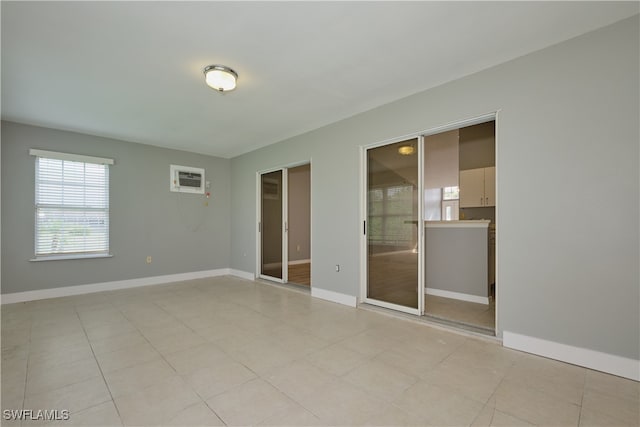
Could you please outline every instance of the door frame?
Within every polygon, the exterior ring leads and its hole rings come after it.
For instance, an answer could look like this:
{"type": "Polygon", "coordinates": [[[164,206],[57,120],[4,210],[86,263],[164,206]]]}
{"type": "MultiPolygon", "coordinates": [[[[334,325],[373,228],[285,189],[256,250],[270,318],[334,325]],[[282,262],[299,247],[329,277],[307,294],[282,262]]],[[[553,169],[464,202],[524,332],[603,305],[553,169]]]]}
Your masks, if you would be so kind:
{"type": "MultiPolygon", "coordinates": [[[[283,165],[256,171],[256,219],[255,223],[256,243],[256,269],[255,277],[284,284],[288,283],[288,199],[288,170],[297,166],[310,165],[310,255],[310,259],[313,260],[313,227],[311,226],[313,213],[313,199],[311,191],[313,180],[313,174],[312,159],[290,163],[283,165]],[[262,186],[261,179],[262,175],[282,170],[282,186],[281,190],[282,198],[282,232],[281,236],[282,240],[282,278],[274,277],[262,274],[262,232],[261,228],[262,210],[262,186]]],[[[313,285],[312,273],[314,271],[310,270],[311,282],[310,289],[313,285]]]]}
{"type": "MultiPolygon", "coordinates": [[[[424,194],[424,137],[478,124],[495,121],[496,185],[496,225],[499,220],[499,202],[500,194],[498,180],[499,172],[499,123],[500,109],[491,112],[463,119],[428,128],[424,130],[360,146],[360,263],[360,301],[382,307],[420,316],[425,315],[424,298],[425,291],[424,282],[425,273],[424,264],[424,226],[418,226],[419,252],[419,281],[418,292],[419,302],[417,310],[368,298],[367,293],[368,276],[367,271],[367,236],[363,233],[364,223],[367,219],[367,150],[374,148],[391,144],[409,139],[419,138],[419,192],[419,224],[423,224],[424,194]]],[[[500,280],[498,267],[499,263],[500,232],[496,227],[496,248],[495,261],[496,265],[495,302],[495,322],[494,329],[497,337],[501,337],[502,333],[499,320],[500,280]]]]}

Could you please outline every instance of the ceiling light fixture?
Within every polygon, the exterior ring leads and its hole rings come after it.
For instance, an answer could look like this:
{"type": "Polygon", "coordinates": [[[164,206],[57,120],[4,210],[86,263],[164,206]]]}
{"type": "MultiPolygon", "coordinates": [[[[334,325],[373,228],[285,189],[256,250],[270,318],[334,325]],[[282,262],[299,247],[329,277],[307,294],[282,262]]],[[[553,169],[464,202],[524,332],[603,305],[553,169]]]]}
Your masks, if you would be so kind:
{"type": "Polygon", "coordinates": [[[403,145],[405,146],[400,146],[398,149],[398,153],[406,156],[414,154],[415,150],[415,149],[413,146],[409,145],[403,145]]]}
{"type": "Polygon", "coordinates": [[[219,65],[208,65],[204,70],[206,84],[212,88],[220,92],[224,92],[232,90],[236,88],[236,83],[238,76],[236,72],[227,66],[219,65]]]}

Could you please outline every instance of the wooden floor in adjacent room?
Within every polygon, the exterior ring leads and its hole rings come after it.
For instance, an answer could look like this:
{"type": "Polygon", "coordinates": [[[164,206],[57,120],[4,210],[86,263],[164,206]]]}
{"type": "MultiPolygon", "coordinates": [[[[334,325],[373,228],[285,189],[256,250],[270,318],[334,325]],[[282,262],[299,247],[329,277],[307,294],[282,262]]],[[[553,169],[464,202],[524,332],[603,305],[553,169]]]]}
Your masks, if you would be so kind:
{"type": "Polygon", "coordinates": [[[288,265],[288,282],[301,285],[310,286],[311,282],[310,269],[311,264],[310,263],[288,265]]]}

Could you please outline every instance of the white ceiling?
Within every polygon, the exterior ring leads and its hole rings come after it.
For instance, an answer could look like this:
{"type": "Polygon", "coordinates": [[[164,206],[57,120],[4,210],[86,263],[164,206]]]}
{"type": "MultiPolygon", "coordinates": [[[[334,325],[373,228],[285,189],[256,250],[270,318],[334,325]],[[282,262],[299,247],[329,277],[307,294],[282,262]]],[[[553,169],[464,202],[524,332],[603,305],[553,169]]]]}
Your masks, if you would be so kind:
{"type": "Polygon", "coordinates": [[[229,158],[316,128],[545,47],[638,13],[638,3],[588,2],[353,2],[288,2],[282,3],[260,2],[2,2],[2,119],[220,156],[229,158]],[[205,86],[202,70],[208,64],[226,64],[240,73],[236,91],[220,94],[205,86]]]}

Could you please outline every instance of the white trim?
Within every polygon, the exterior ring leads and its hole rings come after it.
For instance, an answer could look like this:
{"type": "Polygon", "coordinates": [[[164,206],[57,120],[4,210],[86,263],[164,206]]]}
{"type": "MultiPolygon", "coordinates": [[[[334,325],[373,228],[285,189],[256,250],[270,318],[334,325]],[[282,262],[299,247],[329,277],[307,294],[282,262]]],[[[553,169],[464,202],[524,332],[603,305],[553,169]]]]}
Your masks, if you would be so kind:
{"type": "Polygon", "coordinates": [[[463,293],[438,289],[425,287],[426,294],[431,295],[454,299],[470,302],[488,305],[489,301],[488,297],[479,296],[463,293]]]}
{"type": "Polygon", "coordinates": [[[90,156],[67,153],[55,152],[43,150],[35,149],[30,149],[29,154],[33,156],[62,160],[81,162],[88,163],[102,164],[113,165],[115,160],[109,158],[105,158],[90,156]]]}
{"type": "Polygon", "coordinates": [[[503,331],[503,346],[506,347],[554,359],[573,364],[604,372],[638,381],[640,381],[640,360],[636,360],[624,357],[593,350],[555,342],[519,334],[507,331],[503,331]]]}
{"type": "Polygon", "coordinates": [[[114,256],[110,253],[103,253],[101,254],[78,254],[56,255],[45,255],[30,259],[28,260],[31,262],[54,261],[57,260],[69,260],[86,259],[105,258],[109,258],[114,256]]]}
{"type": "Polygon", "coordinates": [[[420,308],[415,308],[409,307],[398,304],[383,301],[372,298],[365,297],[361,301],[367,304],[408,314],[413,315],[420,316],[420,308]]]}
{"type": "Polygon", "coordinates": [[[327,290],[316,288],[318,287],[312,287],[311,292],[312,297],[313,297],[333,302],[345,305],[352,307],[357,307],[357,299],[355,296],[349,295],[327,290]]]}
{"type": "Polygon", "coordinates": [[[456,221],[425,221],[425,227],[428,228],[483,228],[488,229],[491,220],[458,220],[456,221]]]}
{"type": "Polygon", "coordinates": [[[247,272],[235,269],[229,269],[229,275],[235,276],[244,279],[252,281],[256,278],[254,273],[247,272]]]}
{"type": "Polygon", "coordinates": [[[231,271],[227,268],[209,270],[150,277],[123,280],[82,285],[71,286],[4,294],[0,296],[0,304],[6,304],[29,301],[61,297],[91,293],[146,286],[211,277],[230,275],[231,271]]]}
{"type": "Polygon", "coordinates": [[[311,259],[300,259],[302,260],[298,260],[288,261],[288,265],[296,265],[310,263],[311,261],[311,259]]]}

